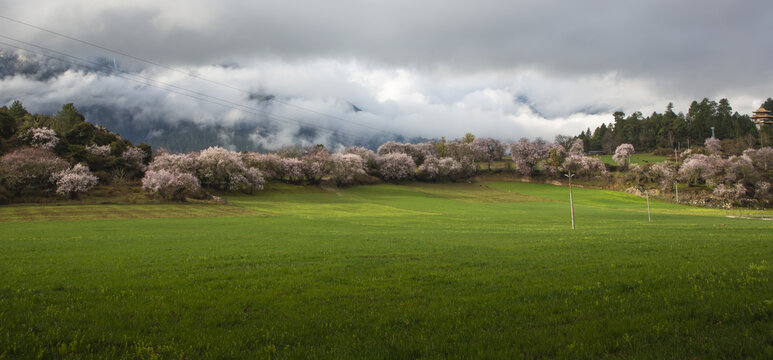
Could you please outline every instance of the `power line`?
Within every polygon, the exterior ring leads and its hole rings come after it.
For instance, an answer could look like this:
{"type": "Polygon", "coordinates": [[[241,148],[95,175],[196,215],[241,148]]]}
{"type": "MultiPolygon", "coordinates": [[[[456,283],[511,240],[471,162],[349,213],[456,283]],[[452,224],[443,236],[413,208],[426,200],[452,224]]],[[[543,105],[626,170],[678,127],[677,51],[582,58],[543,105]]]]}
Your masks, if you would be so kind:
{"type": "MultiPolygon", "coordinates": [[[[172,67],[153,61],[129,54],[125,52],[113,49],[58,32],[19,20],[2,15],[0,15],[0,18],[9,21],[26,26],[58,36],[106,51],[155,66],[179,73],[190,77],[251,95],[253,95],[250,91],[243,89],[221,82],[196,75],[184,70],[172,67]]],[[[270,101],[330,118],[356,125],[387,134],[391,136],[399,135],[394,133],[388,133],[383,130],[333,115],[329,114],[272,98],[270,101]]]]}
{"type": "MultiPolygon", "coordinates": [[[[256,115],[261,115],[271,119],[283,122],[291,122],[301,126],[310,127],[319,130],[326,131],[333,135],[347,137],[354,143],[357,143],[357,139],[362,136],[345,132],[340,130],[332,129],[294,119],[284,116],[275,114],[220,98],[212,96],[192,90],[124,71],[119,70],[119,73],[114,73],[115,76],[131,81],[195,99],[233,109],[247,112],[256,115]]],[[[112,69],[112,67],[89,60],[30,43],[2,35],[0,37],[14,41],[43,50],[47,52],[58,54],[82,62],[107,69],[112,69]]],[[[63,58],[28,49],[15,45],[0,41],[1,44],[54,59],[77,66],[89,66],[82,64],[73,62],[63,58]]]]}

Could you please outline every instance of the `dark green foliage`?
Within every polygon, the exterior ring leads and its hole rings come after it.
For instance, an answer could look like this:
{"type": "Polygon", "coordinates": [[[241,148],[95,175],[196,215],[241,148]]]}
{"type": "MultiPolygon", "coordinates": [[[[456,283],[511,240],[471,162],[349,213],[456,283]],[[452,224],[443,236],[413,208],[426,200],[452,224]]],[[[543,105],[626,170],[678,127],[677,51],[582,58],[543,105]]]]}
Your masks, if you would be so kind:
{"type": "Polygon", "coordinates": [[[100,146],[107,145],[111,144],[111,143],[119,140],[119,137],[115,134],[102,129],[98,129],[98,130],[94,132],[94,136],[93,140],[95,144],[100,146]]]}
{"type": "Polygon", "coordinates": [[[142,143],[137,146],[137,147],[141,149],[145,152],[146,155],[143,159],[143,163],[147,165],[151,162],[153,157],[152,148],[149,144],[142,143]]]}
{"type": "Polygon", "coordinates": [[[770,111],[773,111],[773,98],[768,98],[761,106],[766,109],[770,111]]]}
{"type": "Polygon", "coordinates": [[[10,193],[4,186],[0,185],[0,205],[8,204],[10,201],[11,197],[12,197],[10,193]]]}
{"type": "Polygon", "coordinates": [[[550,150],[549,157],[549,161],[552,166],[556,167],[560,166],[563,162],[564,161],[564,157],[559,152],[557,149],[554,148],[550,150]]]}
{"type": "Polygon", "coordinates": [[[96,132],[96,128],[91,124],[85,121],[77,124],[68,132],[66,133],[65,137],[70,143],[75,144],[88,145],[92,143],[96,132]]]}
{"type": "Polygon", "coordinates": [[[60,135],[69,133],[75,126],[85,121],[84,115],[80,114],[76,109],[72,103],[64,104],[61,110],[56,114],[56,121],[53,126],[53,129],[60,135]]]}
{"type": "Polygon", "coordinates": [[[17,100],[15,100],[9,109],[10,115],[14,117],[16,119],[21,119],[25,116],[29,114],[27,110],[22,105],[21,101],[17,100]]]}
{"type": "Polygon", "coordinates": [[[80,144],[68,144],[67,153],[62,156],[64,158],[69,158],[73,160],[71,161],[75,163],[84,162],[85,158],[88,153],[85,149],[85,146],[80,144]]]}
{"type": "MultiPolygon", "coordinates": [[[[632,143],[637,151],[652,151],[658,148],[686,148],[688,144],[693,145],[701,145],[712,133],[711,127],[714,127],[715,136],[720,139],[728,139],[744,137],[750,135],[756,137],[757,133],[756,127],[749,117],[733,111],[727,99],[722,99],[717,102],[704,99],[699,102],[695,101],[691,104],[687,114],[673,112],[673,104],[669,104],[664,113],[655,112],[646,118],[639,112],[635,112],[626,117],[624,113],[618,111],[613,114],[614,122],[609,124],[602,124],[591,133],[590,129],[581,133],[579,137],[585,142],[586,151],[602,151],[608,154],[613,152],[616,147],[623,143],[632,143]]],[[[773,100],[769,103],[773,107],[773,100]]]]}
{"type": "Polygon", "coordinates": [[[0,110],[0,138],[6,139],[9,138],[15,134],[17,130],[17,123],[15,118],[11,114],[9,110],[4,108],[0,110]]]}
{"type": "Polygon", "coordinates": [[[39,128],[46,127],[54,130],[54,126],[57,121],[55,117],[49,115],[39,114],[29,114],[24,116],[21,120],[21,125],[19,129],[19,133],[23,133],[32,128],[39,128]]]}
{"type": "Polygon", "coordinates": [[[126,149],[127,145],[124,141],[118,140],[111,142],[110,145],[111,151],[111,155],[115,156],[120,157],[126,149]]]}

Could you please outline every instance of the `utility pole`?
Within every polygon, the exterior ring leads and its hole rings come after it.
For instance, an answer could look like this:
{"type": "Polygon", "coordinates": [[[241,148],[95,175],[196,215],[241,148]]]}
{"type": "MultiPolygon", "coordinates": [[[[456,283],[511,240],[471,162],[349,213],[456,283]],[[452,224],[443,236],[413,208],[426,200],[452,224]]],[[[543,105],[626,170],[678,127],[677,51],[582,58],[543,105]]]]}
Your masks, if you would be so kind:
{"type": "Polygon", "coordinates": [[[575,228],[575,224],[573,206],[573,200],[572,185],[571,180],[573,176],[573,175],[570,170],[565,176],[567,176],[569,180],[570,203],[570,205],[571,223],[573,231],[575,228]]]}
{"type": "Polygon", "coordinates": [[[714,133],[715,127],[712,126],[711,128],[712,134],[712,138],[715,138],[715,131],[714,133]]]}
{"type": "Polygon", "coordinates": [[[651,222],[652,222],[651,214],[650,210],[649,193],[648,191],[645,191],[647,203],[648,221],[651,222]]]}
{"type": "Polygon", "coordinates": [[[676,202],[679,203],[678,188],[678,181],[675,180],[674,189],[675,187],[676,202]]]}

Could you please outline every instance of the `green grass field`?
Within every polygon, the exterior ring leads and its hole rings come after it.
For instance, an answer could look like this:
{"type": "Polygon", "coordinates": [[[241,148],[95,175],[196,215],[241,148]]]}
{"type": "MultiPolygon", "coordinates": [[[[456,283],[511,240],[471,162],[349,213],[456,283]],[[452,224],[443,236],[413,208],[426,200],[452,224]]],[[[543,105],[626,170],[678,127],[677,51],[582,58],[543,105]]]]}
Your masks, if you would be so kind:
{"type": "MultiPolygon", "coordinates": [[[[649,153],[636,153],[631,156],[631,164],[638,164],[640,165],[656,163],[666,161],[669,157],[663,156],[653,155],[649,153]]],[[[607,165],[617,165],[612,158],[612,155],[599,155],[595,156],[599,158],[607,165]]]]}
{"type": "Polygon", "coordinates": [[[270,190],[253,196],[226,196],[230,204],[12,206],[0,208],[0,358],[482,358],[772,358],[773,352],[773,221],[724,218],[724,211],[652,202],[654,222],[648,223],[644,199],[622,193],[585,189],[575,189],[577,231],[570,229],[567,187],[537,184],[494,182],[471,184],[420,184],[359,186],[331,192],[311,187],[273,185],[270,190]]]}

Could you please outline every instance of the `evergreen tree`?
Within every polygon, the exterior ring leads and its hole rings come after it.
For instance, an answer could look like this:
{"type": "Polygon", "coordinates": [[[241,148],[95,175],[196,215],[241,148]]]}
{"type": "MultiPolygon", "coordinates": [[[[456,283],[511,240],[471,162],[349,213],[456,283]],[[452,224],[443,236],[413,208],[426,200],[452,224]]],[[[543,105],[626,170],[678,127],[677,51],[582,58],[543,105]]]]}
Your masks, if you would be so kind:
{"type": "Polygon", "coordinates": [[[17,120],[29,114],[22,104],[20,100],[15,100],[10,107],[9,110],[10,115],[17,120]]]}

